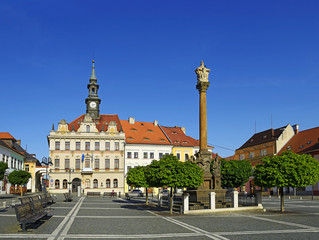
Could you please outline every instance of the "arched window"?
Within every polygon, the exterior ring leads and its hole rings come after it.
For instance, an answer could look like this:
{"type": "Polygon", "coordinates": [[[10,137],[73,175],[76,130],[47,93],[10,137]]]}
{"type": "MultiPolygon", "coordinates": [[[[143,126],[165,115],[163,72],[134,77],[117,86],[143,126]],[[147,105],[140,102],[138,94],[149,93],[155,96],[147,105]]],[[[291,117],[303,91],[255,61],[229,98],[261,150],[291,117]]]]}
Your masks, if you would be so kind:
{"type": "Polygon", "coordinates": [[[93,188],[98,188],[98,180],[96,179],[94,179],[93,184],[93,188]]]}
{"type": "Polygon", "coordinates": [[[116,188],[118,187],[118,180],[116,179],[114,179],[113,183],[113,187],[116,188]]]}
{"type": "Polygon", "coordinates": [[[111,186],[111,184],[110,179],[107,179],[106,182],[106,188],[110,188],[111,186]]]}
{"type": "Polygon", "coordinates": [[[86,127],[86,132],[90,132],[90,126],[88,124],[86,127]]]}
{"type": "Polygon", "coordinates": [[[67,189],[67,180],[65,178],[63,181],[63,189],[67,189]]]}
{"type": "Polygon", "coordinates": [[[95,93],[95,88],[92,88],[92,93],[95,93]]]}
{"type": "Polygon", "coordinates": [[[55,188],[58,189],[60,188],[60,181],[59,180],[55,180],[55,188]]]}
{"type": "Polygon", "coordinates": [[[90,180],[88,179],[86,179],[85,184],[85,188],[90,188],[90,180]]]}

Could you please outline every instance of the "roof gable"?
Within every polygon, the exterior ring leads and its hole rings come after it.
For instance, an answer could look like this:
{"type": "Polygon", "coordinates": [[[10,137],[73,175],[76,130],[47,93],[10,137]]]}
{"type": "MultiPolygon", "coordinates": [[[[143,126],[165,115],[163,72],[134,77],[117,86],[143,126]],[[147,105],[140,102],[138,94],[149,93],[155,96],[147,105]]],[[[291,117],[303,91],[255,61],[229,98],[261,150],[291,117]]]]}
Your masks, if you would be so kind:
{"type": "Polygon", "coordinates": [[[284,127],[273,129],[272,128],[255,134],[238,149],[236,150],[247,148],[253,146],[259,145],[265,143],[277,140],[285,129],[286,129],[287,126],[284,126],[284,127]]]}
{"type": "Polygon", "coordinates": [[[171,141],[174,146],[199,146],[199,141],[194,139],[194,138],[187,136],[180,127],[167,127],[161,126],[162,130],[164,131],[167,136],[171,141]]]}

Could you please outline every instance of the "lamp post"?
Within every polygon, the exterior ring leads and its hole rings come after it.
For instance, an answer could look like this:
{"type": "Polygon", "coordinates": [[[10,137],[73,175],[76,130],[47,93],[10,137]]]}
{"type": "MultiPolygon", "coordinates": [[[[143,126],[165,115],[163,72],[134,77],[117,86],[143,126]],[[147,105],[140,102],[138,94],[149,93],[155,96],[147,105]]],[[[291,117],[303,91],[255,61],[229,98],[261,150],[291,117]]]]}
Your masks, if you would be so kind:
{"type": "Polygon", "coordinates": [[[72,183],[71,180],[71,172],[74,172],[74,169],[72,168],[70,168],[65,171],[69,172],[69,183],[68,181],[69,187],[69,197],[71,193],[71,188],[70,188],[72,183]]]}
{"type": "Polygon", "coordinates": [[[45,193],[47,193],[47,189],[48,173],[48,166],[52,166],[53,164],[50,157],[47,158],[45,157],[42,158],[42,162],[41,164],[42,166],[46,166],[46,174],[45,189],[45,193]]]}

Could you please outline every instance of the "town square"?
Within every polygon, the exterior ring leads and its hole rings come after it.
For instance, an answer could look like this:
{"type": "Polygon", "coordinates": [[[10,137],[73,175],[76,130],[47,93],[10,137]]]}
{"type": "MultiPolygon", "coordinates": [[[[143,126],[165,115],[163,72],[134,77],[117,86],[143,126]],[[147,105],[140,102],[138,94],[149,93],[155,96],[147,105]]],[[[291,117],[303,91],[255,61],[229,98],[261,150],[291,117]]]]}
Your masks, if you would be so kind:
{"type": "Polygon", "coordinates": [[[139,239],[315,239],[319,238],[319,136],[317,91],[318,87],[319,33],[317,29],[319,4],[313,0],[305,2],[283,0],[266,2],[246,1],[161,1],[64,1],[16,0],[0,2],[0,17],[3,34],[0,59],[2,99],[0,125],[0,239],[124,239],[128,238],[139,239]]]}

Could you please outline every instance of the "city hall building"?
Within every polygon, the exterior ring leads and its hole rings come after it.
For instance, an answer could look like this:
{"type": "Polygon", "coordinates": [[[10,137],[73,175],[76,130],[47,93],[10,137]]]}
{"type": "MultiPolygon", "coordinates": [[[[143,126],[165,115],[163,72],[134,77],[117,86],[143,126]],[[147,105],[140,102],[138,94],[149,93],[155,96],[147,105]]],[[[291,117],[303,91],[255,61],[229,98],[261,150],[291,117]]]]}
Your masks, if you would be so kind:
{"type": "Polygon", "coordinates": [[[93,60],[92,74],[87,87],[89,92],[88,96],[85,100],[86,108],[86,113],[69,123],[64,120],[59,121],[57,131],[53,126],[48,137],[49,151],[52,164],[49,168],[49,191],[52,193],[60,193],[69,191],[76,192],[80,189],[82,193],[91,192],[112,192],[112,190],[124,193],[124,150],[125,136],[118,115],[104,115],[100,114],[99,106],[102,100],[97,96],[99,87],[95,75],[94,62],[93,60]]]}

